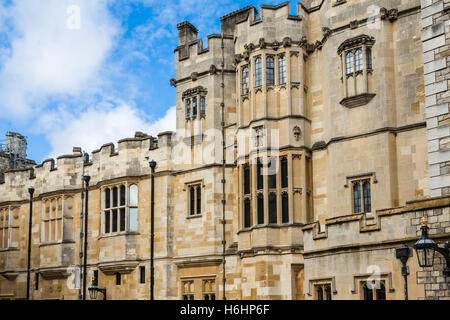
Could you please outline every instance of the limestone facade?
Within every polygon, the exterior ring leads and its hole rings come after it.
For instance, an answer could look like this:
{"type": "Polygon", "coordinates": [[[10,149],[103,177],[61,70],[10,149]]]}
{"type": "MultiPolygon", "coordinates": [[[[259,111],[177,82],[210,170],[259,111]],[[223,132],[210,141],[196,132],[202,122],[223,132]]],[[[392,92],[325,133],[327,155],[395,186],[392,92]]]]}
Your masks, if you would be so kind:
{"type": "Polygon", "coordinates": [[[449,112],[448,108],[450,100],[449,90],[450,76],[450,65],[449,61],[450,51],[450,21],[449,16],[450,1],[438,1],[424,0],[422,3],[422,35],[424,58],[424,72],[426,100],[426,108],[429,160],[430,184],[430,191],[432,196],[437,196],[449,194],[450,190],[449,162],[450,158],[449,131],[449,112]]]}
{"type": "MultiPolygon", "coordinates": [[[[157,299],[222,299],[224,290],[221,279],[226,278],[225,292],[227,299],[355,299],[373,298],[403,299],[403,281],[400,261],[395,258],[394,249],[404,244],[413,245],[420,235],[419,220],[424,215],[429,216],[432,237],[440,243],[450,238],[450,196],[437,193],[431,174],[430,131],[428,97],[432,95],[445,100],[446,91],[429,91],[423,45],[431,36],[422,26],[424,16],[430,9],[418,0],[371,1],[359,0],[304,0],[297,6],[297,15],[291,15],[289,1],[276,6],[246,7],[221,18],[221,33],[208,36],[206,46],[197,38],[198,30],[187,21],[178,24],[179,40],[175,53],[175,77],[170,83],[176,87],[177,131],[160,133],[156,138],[138,132],[135,137],[104,145],[85,160],[79,152],[44,161],[33,168],[6,172],[0,187],[0,217],[5,246],[0,249],[0,298],[25,298],[29,205],[27,188],[34,186],[31,270],[31,298],[36,299],[77,299],[78,291],[73,285],[80,252],[81,171],[83,160],[85,173],[90,176],[87,256],[89,275],[96,275],[99,286],[107,288],[108,299],[149,299],[150,241],[150,203],[151,185],[149,159],[157,162],[155,178],[155,295],[157,299]]],[[[449,298],[448,281],[442,275],[442,263],[433,272],[419,268],[415,252],[409,262],[409,299],[449,298]]],[[[448,3],[439,1],[445,4],[441,13],[448,42],[448,3]]],[[[448,172],[442,171],[440,181],[448,180],[448,172]]],[[[450,124],[441,123],[439,131],[450,124]]]]}

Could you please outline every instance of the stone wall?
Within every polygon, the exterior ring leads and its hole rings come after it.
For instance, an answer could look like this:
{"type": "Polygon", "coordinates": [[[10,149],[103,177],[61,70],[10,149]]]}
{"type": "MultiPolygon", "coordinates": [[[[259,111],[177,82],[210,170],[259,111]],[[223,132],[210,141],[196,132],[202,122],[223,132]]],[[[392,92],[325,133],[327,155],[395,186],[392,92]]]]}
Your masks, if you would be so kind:
{"type": "MultiPolygon", "coordinates": [[[[316,283],[325,282],[331,283],[333,290],[332,300],[363,299],[359,285],[370,279],[385,281],[386,287],[386,299],[391,300],[404,300],[404,282],[401,272],[401,261],[395,258],[395,249],[405,244],[412,248],[421,235],[420,220],[425,215],[429,222],[430,231],[429,236],[442,246],[442,242],[450,239],[450,196],[441,197],[408,202],[406,206],[398,208],[377,211],[375,221],[368,219],[368,215],[353,215],[327,219],[324,227],[320,228],[317,223],[303,226],[305,247],[303,252],[305,276],[304,289],[306,299],[315,299],[312,289],[316,283]]],[[[413,254],[407,262],[410,273],[408,277],[408,291],[410,300],[434,299],[439,298],[446,299],[450,298],[448,288],[450,279],[443,276],[444,262],[436,252],[436,264],[431,269],[424,269],[419,266],[415,250],[413,254]]]]}
{"type": "MultiPolygon", "coordinates": [[[[425,291],[425,299],[430,300],[450,300],[450,277],[446,277],[443,273],[443,269],[445,268],[445,260],[442,255],[436,253],[433,267],[425,268],[421,271],[418,271],[416,275],[416,280],[418,284],[423,284],[425,291]]],[[[421,219],[425,216],[428,222],[429,232],[430,237],[450,233],[450,223],[448,215],[448,208],[439,208],[437,209],[424,210],[415,212],[415,218],[411,219],[411,224],[416,228],[418,237],[421,235],[420,224],[421,219]]],[[[444,247],[444,241],[440,240],[436,240],[436,242],[440,247],[444,247]]]]}
{"type": "Polygon", "coordinates": [[[448,89],[450,82],[450,21],[449,16],[450,4],[450,0],[422,0],[422,35],[424,58],[424,63],[427,125],[428,133],[428,140],[429,162],[431,196],[438,196],[450,193],[450,178],[449,171],[450,149],[449,139],[450,133],[449,107],[450,97],[450,93],[448,89]]]}
{"type": "MultiPolygon", "coordinates": [[[[171,82],[177,90],[177,133],[167,132],[159,134],[157,139],[141,134],[101,146],[84,166],[85,174],[91,176],[89,197],[88,272],[98,271],[98,284],[108,288],[108,299],[149,299],[148,273],[146,283],[140,283],[140,270],[149,271],[150,241],[150,159],[157,161],[155,180],[155,296],[159,299],[178,299],[189,294],[201,300],[206,281],[219,300],[222,296],[222,210],[225,205],[226,266],[226,291],[228,299],[315,299],[314,288],[326,284],[332,287],[333,299],[362,299],[361,284],[378,272],[378,279],[386,283],[386,299],[403,299],[401,265],[393,250],[405,243],[412,246],[419,237],[418,223],[424,212],[429,216],[432,237],[439,243],[449,238],[450,195],[429,199],[429,183],[424,81],[424,68],[426,74],[428,111],[434,114],[427,119],[431,151],[436,141],[441,149],[448,147],[447,120],[440,116],[448,114],[447,77],[439,66],[447,51],[441,51],[445,17],[436,18],[437,27],[430,26],[428,17],[447,6],[448,1],[433,3],[425,0],[422,13],[419,0],[392,0],[385,9],[386,1],[331,1],[309,0],[299,5],[297,17],[290,15],[289,1],[276,6],[262,6],[259,19],[252,5],[221,18],[224,35],[210,35],[205,49],[194,26],[187,22],[179,24],[180,41],[175,53],[175,78],[171,82]],[[123,186],[138,186],[138,226],[115,232],[105,231],[111,207],[106,205],[107,190],[123,186]],[[263,188],[257,187],[256,167],[251,168],[250,193],[244,191],[243,165],[270,152],[287,159],[288,186],[283,188],[278,170],[274,188],[264,176],[263,188]],[[373,64],[344,81],[347,75],[338,48],[355,40],[358,46],[372,43],[373,64]],[[354,210],[351,183],[363,179],[372,183],[369,208],[354,210]],[[275,57],[275,71],[285,57],[286,79],[279,81],[279,71],[272,84],[266,82],[267,57],[275,57]],[[187,99],[206,99],[206,112],[187,117],[187,99]],[[278,146],[258,141],[265,136],[261,128],[279,130],[278,146]],[[221,152],[217,152],[209,164],[202,157],[211,147],[225,148],[227,157],[223,169],[221,152]],[[251,227],[243,222],[244,200],[251,196],[251,227]],[[259,56],[263,60],[262,85],[256,85],[253,76],[259,56]],[[249,93],[241,91],[242,69],[250,68],[249,93]],[[257,223],[257,194],[263,194],[264,221],[257,223]],[[287,221],[281,218],[283,194],[289,194],[287,221]],[[226,130],[227,139],[224,144],[211,138],[213,132],[226,130]],[[277,195],[278,206],[269,208],[268,192],[277,195]],[[201,196],[192,201],[190,188],[202,191],[201,196]],[[242,132],[247,137],[245,149],[236,137],[242,132]],[[350,82],[355,91],[349,97],[345,92],[350,82]],[[428,28],[421,34],[421,13],[428,28]],[[189,205],[191,201],[200,209],[193,214],[189,205]],[[269,209],[278,218],[269,223],[269,209]],[[368,9],[372,4],[378,9],[374,16],[368,9]],[[426,49],[424,66],[421,36],[426,49]],[[117,274],[121,275],[121,285],[116,285],[117,274]],[[348,98],[358,105],[350,105],[345,102],[348,98]],[[437,103],[445,103],[444,113],[437,103]]],[[[13,217],[8,227],[15,231],[8,246],[0,250],[0,298],[23,298],[25,294],[28,217],[28,187],[35,187],[32,235],[32,282],[39,273],[39,288],[32,293],[32,299],[64,298],[76,300],[78,291],[66,285],[71,276],[66,269],[79,263],[80,198],[82,154],[75,153],[47,160],[32,169],[6,171],[0,182],[0,211],[13,217]],[[46,239],[47,212],[59,206],[59,198],[62,202],[62,236],[58,239],[46,239]]],[[[449,296],[438,270],[421,270],[414,256],[409,262],[410,299],[449,296]]],[[[431,170],[439,169],[439,176],[431,182],[445,182],[448,151],[436,150],[430,154],[431,170]]]]}

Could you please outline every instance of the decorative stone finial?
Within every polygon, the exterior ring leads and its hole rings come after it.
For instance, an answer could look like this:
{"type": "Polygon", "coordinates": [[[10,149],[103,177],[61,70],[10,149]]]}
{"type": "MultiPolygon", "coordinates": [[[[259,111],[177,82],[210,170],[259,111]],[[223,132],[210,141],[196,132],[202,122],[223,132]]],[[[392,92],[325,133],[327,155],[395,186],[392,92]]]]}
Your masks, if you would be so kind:
{"type": "Polygon", "coordinates": [[[421,227],[426,227],[428,224],[428,222],[425,216],[423,218],[422,216],[421,223],[421,227]]]}

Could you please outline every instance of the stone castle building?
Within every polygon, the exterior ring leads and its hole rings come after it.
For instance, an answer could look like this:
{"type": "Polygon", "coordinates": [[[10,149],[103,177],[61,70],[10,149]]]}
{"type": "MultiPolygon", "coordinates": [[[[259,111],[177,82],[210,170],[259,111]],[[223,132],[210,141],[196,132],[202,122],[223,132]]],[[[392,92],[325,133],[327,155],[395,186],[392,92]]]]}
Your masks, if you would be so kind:
{"type": "MultiPolygon", "coordinates": [[[[31,259],[30,299],[77,299],[78,291],[73,285],[76,266],[80,263],[81,168],[90,176],[87,269],[107,291],[108,299],[150,299],[150,240],[151,180],[150,160],[156,161],[154,223],[155,298],[160,299],[222,299],[225,287],[226,299],[404,299],[401,264],[393,250],[405,244],[412,246],[420,237],[420,219],[427,217],[431,236],[438,244],[450,239],[450,125],[448,113],[449,95],[450,43],[449,0],[302,0],[295,15],[291,15],[289,1],[275,6],[246,7],[221,17],[221,33],[208,35],[206,45],[197,37],[198,31],[189,21],[178,24],[179,40],[175,53],[175,77],[170,83],[176,87],[177,131],[160,133],[156,138],[138,132],[135,137],[102,146],[86,159],[79,150],[30,168],[5,172],[0,185],[0,298],[19,299],[26,297],[29,206],[28,187],[34,187],[31,259]]],[[[450,297],[449,278],[442,275],[445,263],[438,253],[435,265],[428,269],[419,268],[415,251],[408,261],[409,299],[445,299],[450,297]]]]}

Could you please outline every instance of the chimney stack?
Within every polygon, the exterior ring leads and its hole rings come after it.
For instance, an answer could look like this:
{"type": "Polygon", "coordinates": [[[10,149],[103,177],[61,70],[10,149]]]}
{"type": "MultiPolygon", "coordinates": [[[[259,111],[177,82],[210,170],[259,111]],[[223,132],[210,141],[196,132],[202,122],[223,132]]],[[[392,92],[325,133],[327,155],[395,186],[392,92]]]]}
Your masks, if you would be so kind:
{"type": "Polygon", "coordinates": [[[178,29],[179,36],[178,43],[179,46],[183,46],[188,43],[194,40],[197,40],[198,31],[196,27],[189,22],[187,21],[183,21],[185,22],[182,22],[177,25],[178,29]]]}

